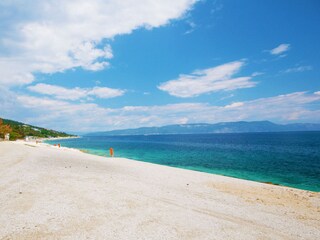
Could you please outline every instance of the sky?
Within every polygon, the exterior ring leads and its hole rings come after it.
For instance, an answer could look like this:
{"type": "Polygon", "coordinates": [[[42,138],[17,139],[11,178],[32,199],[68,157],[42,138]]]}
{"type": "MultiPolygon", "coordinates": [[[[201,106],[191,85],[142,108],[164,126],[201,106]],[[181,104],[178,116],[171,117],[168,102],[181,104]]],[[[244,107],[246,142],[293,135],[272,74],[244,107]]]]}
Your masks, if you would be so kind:
{"type": "Polygon", "coordinates": [[[19,121],[38,126],[69,132],[87,132],[175,124],[198,123],[213,123],[231,121],[254,121],[267,120],[282,124],[301,122],[320,123],[320,0],[278,0],[259,1],[251,0],[236,1],[232,0],[93,0],[34,0],[30,2],[23,0],[0,0],[0,117],[19,121]]]}

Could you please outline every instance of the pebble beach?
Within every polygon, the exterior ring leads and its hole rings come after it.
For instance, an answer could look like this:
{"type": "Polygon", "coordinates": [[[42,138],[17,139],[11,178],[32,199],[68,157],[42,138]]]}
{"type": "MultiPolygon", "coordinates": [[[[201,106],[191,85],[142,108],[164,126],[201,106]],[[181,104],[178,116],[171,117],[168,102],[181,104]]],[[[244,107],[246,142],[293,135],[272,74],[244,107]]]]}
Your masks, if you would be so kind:
{"type": "Polygon", "coordinates": [[[19,141],[21,142],[0,142],[0,239],[320,239],[320,193],[267,184],[147,163],[121,158],[114,158],[91,155],[75,149],[54,147],[47,144],[19,141]]]}

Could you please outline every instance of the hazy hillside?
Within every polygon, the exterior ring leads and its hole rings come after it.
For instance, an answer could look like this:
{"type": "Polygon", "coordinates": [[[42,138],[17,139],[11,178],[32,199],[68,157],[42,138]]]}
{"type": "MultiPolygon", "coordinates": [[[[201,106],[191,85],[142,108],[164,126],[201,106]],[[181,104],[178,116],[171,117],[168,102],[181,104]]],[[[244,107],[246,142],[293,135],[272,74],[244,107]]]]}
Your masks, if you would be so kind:
{"type": "Polygon", "coordinates": [[[66,133],[48,129],[43,128],[30,125],[15,121],[6,119],[1,119],[3,120],[3,124],[9,125],[11,127],[12,131],[10,134],[10,140],[22,139],[26,136],[43,137],[43,138],[54,137],[63,137],[74,136],[66,133]]]}
{"type": "Polygon", "coordinates": [[[117,130],[111,131],[90,133],[86,136],[99,136],[122,135],[145,135],[168,134],[190,134],[213,133],[231,133],[254,132],[272,132],[295,131],[320,131],[320,124],[303,123],[282,125],[273,123],[269,121],[261,121],[249,122],[241,121],[239,122],[226,122],[214,124],[207,124],[203,123],[195,124],[191,124],[169,125],[161,127],[147,127],[132,129],[117,130]]]}

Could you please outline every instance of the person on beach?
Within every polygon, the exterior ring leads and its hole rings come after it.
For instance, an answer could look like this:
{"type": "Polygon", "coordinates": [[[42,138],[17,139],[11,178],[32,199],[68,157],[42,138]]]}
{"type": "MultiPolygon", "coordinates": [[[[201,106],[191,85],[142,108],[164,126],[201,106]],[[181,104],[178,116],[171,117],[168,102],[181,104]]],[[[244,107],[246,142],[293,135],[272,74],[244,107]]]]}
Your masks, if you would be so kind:
{"type": "Polygon", "coordinates": [[[113,157],[114,157],[114,152],[113,148],[110,148],[110,156],[113,157]]]}

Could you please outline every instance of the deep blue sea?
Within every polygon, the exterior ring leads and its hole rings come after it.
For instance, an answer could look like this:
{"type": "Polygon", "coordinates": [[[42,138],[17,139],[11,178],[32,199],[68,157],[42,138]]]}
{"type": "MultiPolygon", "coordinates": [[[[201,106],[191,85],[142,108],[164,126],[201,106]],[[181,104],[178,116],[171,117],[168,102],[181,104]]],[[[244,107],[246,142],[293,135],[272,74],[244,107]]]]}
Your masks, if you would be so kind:
{"type": "Polygon", "coordinates": [[[51,144],[59,143],[63,146],[86,150],[90,153],[105,156],[109,156],[109,148],[113,147],[116,157],[121,157],[164,165],[245,179],[263,182],[269,182],[286,186],[315,191],[320,191],[320,132],[289,132],[285,133],[251,133],[229,134],[206,134],[130,136],[95,137],[84,137],[76,139],[68,139],[64,140],[48,141],[51,144]]]}

